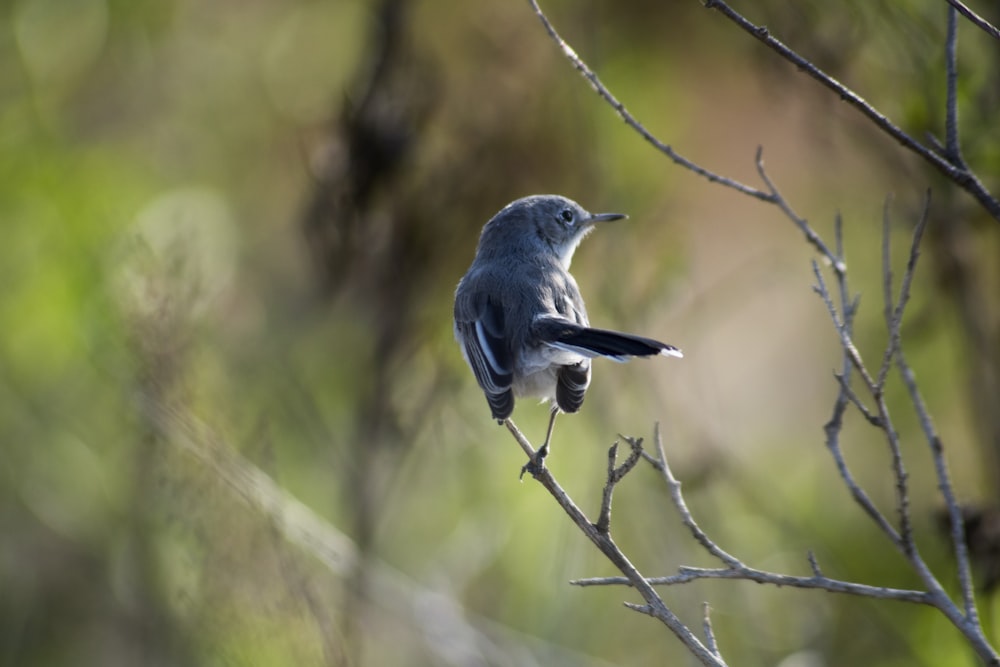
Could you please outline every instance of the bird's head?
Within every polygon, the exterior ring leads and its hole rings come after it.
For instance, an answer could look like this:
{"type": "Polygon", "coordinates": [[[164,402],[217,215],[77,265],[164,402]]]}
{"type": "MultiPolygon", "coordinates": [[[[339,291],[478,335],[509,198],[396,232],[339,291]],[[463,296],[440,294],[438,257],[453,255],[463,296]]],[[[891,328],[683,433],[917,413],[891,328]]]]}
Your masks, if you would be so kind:
{"type": "Polygon", "coordinates": [[[539,252],[550,252],[556,256],[565,268],[569,267],[574,251],[584,237],[597,223],[622,219],[628,216],[618,213],[608,213],[592,214],[571,199],[556,195],[534,195],[514,201],[497,214],[487,227],[495,224],[498,232],[518,234],[521,238],[520,247],[537,247],[539,252]]]}

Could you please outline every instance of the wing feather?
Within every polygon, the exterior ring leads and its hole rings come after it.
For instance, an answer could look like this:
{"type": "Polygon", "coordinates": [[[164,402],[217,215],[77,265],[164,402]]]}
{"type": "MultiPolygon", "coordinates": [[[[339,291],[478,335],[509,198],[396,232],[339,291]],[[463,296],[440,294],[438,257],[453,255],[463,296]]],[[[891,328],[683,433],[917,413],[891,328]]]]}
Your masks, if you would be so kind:
{"type": "Polygon", "coordinates": [[[485,394],[494,418],[498,420],[506,419],[513,412],[514,400],[512,388],[513,378],[513,357],[509,343],[504,336],[504,316],[502,306],[486,298],[477,303],[469,303],[469,299],[465,298],[460,286],[455,305],[455,334],[462,347],[464,355],[485,394]]]}

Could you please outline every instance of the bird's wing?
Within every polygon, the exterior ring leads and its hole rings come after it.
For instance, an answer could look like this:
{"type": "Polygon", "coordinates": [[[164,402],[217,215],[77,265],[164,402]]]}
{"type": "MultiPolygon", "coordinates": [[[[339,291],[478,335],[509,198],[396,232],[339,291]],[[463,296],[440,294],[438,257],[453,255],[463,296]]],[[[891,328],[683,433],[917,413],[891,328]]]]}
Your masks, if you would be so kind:
{"type": "Polygon", "coordinates": [[[460,285],[455,304],[455,327],[456,337],[462,346],[464,354],[480,386],[485,394],[494,418],[502,420],[510,416],[513,410],[514,398],[512,388],[514,364],[509,342],[504,336],[504,312],[500,304],[487,297],[474,298],[469,294],[475,294],[475,290],[463,290],[460,285]]]}

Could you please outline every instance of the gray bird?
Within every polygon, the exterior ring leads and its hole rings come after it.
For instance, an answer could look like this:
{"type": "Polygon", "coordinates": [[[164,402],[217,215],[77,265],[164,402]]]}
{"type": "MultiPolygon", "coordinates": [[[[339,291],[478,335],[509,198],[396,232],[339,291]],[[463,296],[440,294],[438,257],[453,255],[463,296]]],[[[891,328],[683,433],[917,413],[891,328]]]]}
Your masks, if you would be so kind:
{"type": "Polygon", "coordinates": [[[503,424],[512,414],[515,397],[537,397],[551,402],[551,412],[545,442],[523,471],[539,472],[547,453],[557,412],[573,413],[580,409],[591,378],[591,359],[602,356],[622,363],[632,357],[662,355],[682,357],[678,348],[646,337],[590,327],[584,303],[575,280],[568,271],[576,247],[597,223],[628,217],[617,213],[591,214],[574,201],[557,195],[536,195],[519,199],[507,205],[484,226],[473,263],[457,286],[454,309],[454,331],[464,355],[488,401],[493,417],[503,424]]]}

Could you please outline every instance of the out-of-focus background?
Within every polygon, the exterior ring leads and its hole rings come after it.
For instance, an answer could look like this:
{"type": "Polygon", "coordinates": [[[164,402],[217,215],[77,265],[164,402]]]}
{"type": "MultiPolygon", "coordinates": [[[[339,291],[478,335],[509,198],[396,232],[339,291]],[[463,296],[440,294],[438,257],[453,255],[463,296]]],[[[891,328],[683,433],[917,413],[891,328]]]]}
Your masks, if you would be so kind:
{"type": "MultiPolygon", "coordinates": [[[[596,324],[658,337],[684,348],[686,359],[597,364],[584,410],[558,422],[549,467],[587,513],[597,512],[608,446],[622,433],[649,438],[657,420],[695,516],[721,546],[758,568],[807,575],[809,549],[829,576],[894,587],[920,584],[849,496],[822,442],[841,355],[824,307],[812,290],[812,250],[779,211],[674,166],[619,120],[565,61],[525,2],[362,1],[18,0],[4,4],[0,22],[0,665],[637,665],[691,662],[663,626],[622,606],[638,599],[628,588],[571,588],[568,579],[616,574],[536,483],[517,481],[524,455],[490,413],[451,336],[452,291],[472,257],[481,225],[511,199],[538,192],[564,193],[591,210],[628,212],[630,221],[595,232],[577,252],[573,267],[596,324]]],[[[875,366],[885,341],[879,275],[883,205],[892,219],[897,276],[926,190],[933,189],[930,228],[904,336],[963,502],[992,508],[998,496],[998,223],[838,100],[697,2],[553,2],[545,4],[555,24],[650,131],[707,169],[759,186],[753,153],[761,145],[768,172],[794,207],[831,241],[835,215],[843,217],[851,280],[862,297],[856,337],[875,366]]],[[[968,665],[973,659],[955,630],[930,608],[717,581],[667,590],[664,598],[689,624],[700,625],[701,601],[710,601],[718,642],[732,665],[968,665]]],[[[918,138],[943,135],[945,2],[766,2],[736,7],[863,95],[918,138]]],[[[715,565],[682,528],[655,473],[641,466],[617,490],[612,528],[616,541],[645,575],[671,575],[679,565],[715,565]]],[[[998,44],[962,20],[959,45],[964,155],[995,193],[1000,159],[998,44]]],[[[901,427],[919,542],[942,581],[954,588],[953,563],[934,518],[941,507],[929,458],[900,382],[893,382],[889,403],[901,427]]],[[[888,456],[876,431],[853,414],[843,437],[858,481],[890,516],[894,499],[888,456]]],[[[514,418],[534,442],[544,435],[546,408],[522,400],[514,418]]],[[[995,631],[991,591],[978,599],[995,631]]]]}

